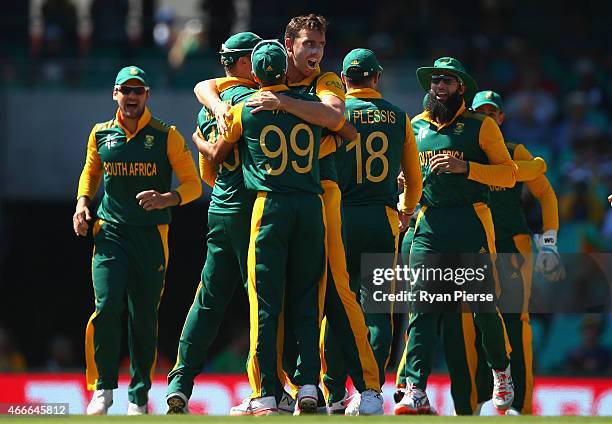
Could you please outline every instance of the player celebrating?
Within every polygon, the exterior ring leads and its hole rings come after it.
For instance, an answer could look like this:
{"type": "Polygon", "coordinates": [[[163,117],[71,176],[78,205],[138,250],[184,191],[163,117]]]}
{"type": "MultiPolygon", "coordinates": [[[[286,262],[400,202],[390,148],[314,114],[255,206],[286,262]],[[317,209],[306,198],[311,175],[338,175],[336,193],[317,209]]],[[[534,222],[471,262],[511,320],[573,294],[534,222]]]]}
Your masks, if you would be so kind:
{"type": "MultiPolygon", "coordinates": [[[[245,144],[243,171],[247,188],[257,191],[251,223],[251,233],[248,257],[248,288],[251,313],[251,346],[248,370],[252,391],[249,407],[253,415],[269,415],[277,412],[277,402],[281,396],[277,370],[277,337],[279,322],[283,309],[286,326],[292,330],[299,358],[292,380],[299,385],[295,412],[316,413],[318,397],[316,388],[320,366],[318,347],[319,324],[323,306],[319,303],[319,285],[324,284],[325,256],[325,232],[318,164],[321,128],[310,124],[289,113],[263,112],[252,115],[250,107],[241,102],[230,110],[228,131],[213,144],[199,147],[213,163],[220,163],[233,148],[233,144],[242,139],[245,144]]],[[[257,44],[252,55],[253,74],[264,90],[279,91],[304,100],[316,101],[315,97],[290,92],[285,84],[288,56],[280,43],[268,40],[257,44]]]]}
{"type": "Polygon", "coordinates": [[[73,217],[74,232],[85,237],[92,217],[89,207],[104,173],[104,195],[97,212],[98,218],[93,227],[94,245],[92,274],[95,296],[95,311],[87,324],[86,335],[87,388],[95,391],[87,409],[87,415],[106,414],[113,401],[113,389],[117,388],[124,295],[128,297],[128,324],[131,380],[128,390],[128,415],[146,414],[148,397],[157,351],[157,315],[163,289],[168,259],[168,225],[171,219],[169,207],[188,203],[201,195],[201,186],[191,154],[183,138],[176,129],[151,116],[146,104],[150,94],[147,76],[143,70],[135,66],[129,66],[120,70],[115,81],[113,99],[117,101],[118,108],[115,118],[94,126],[89,136],[85,166],[79,181],[76,210],[73,217]],[[179,187],[171,192],[172,171],[180,181],[179,187]]]}
{"type": "MultiPolygon", "coordinates": [[[[334,154],[336,147],[333,137],[328,136],[322,141],[320,159],[320,173],[327,227],[328,269],[328,286],[325,298],[326,322],[335,322],[336,335],[345,341],[342,345],[348,372],[357,390],[363,394],[354,405],[360,415],[374,415],[383,414],[378,365],[368,339],[368,330],[360,307],[350,289],[344,244],[342,236],[341,195],[337,182],[338,178],[334,154]]],[[[352,125],[345,124],[344,88],[339,77],[331,72],[322,73],[319,66],[325,47],[325,34],[327,23],[323,17],[313,14],[293,17],[285,30],[285,44],[288,54],[288,86],[293,91],[317,96],[321,102],[305,102],[297,98],[266,90],[258,93],[248,100],[247,105],[253,107],[253,114],[265,110],[284,110],[314,124],[325,127],[330,131],[341,130],[344,139],[353,139],[356,133],[352,125]]],[[[214,107],[218,120],[224,116],[226,106],[218,102],[217,89],[213,79],[199,83],[194,90],[201,103],[214,107]]],[[[330,408],[334,413],[341,413],[346,405],[346,399],[342,399],[330,408]]],[[[285,342],[285,346],[290,347],[296,343],[285,342]]],[[[289,365],[295,361],[284,361],[289,365]]]]}
{"type": "MultiPolygon", "coordinates": [[[[397,187],[396,176],[401,168],[407,177],[407,183],[401,185],[408,190],[400,211],[405,224],[421,196],[422,179],[417,150],[410,120],[404,111],[383,99],[377,88],[382,69],[373,51],[366,49],[355,49],[346,55],[343,61],[342,78],[347,87],[346,114],[349,121],[358,129],[358,135],[354,140],[342,146],[338,153],[338,169],[343,207],[351,291],[360,294],[361,278],[361,253],[397,253],[399,230],[398,213],[395,207],[397,203],[397,187]]],[[[329,324],[325,344],[326,371],[323,380],[329,392],[329,398],[332,405],[341,400],[345,393],[346,375],[342,361],[337,360],[342,339],[336,337],[334,325],[329,324]]],[[[381,384],[384,383],[384,371],[389,358],[393,333],[392,316],[388,313],[366,314],[372,348],[375,353],[380,373],[381,384]]],[[[346,410],[350,413],[352,409],[352,402],[346,410]]]]}
{"type": "MultiPolygon", "coordinates": [[[[176,364],[168,376],[167,400],[169,413],[188,413],[187,404],[193,389],[194,379],[203,369],[206,354],[216,335],[225,311],[237,286],[242,285],[246,288],[247,280],[246,264],[249,241],[250,222],[255,192],[245,189],[238,145],[234,145],[233,154],[215,170],[207,159],[200,153],[200,171],[202,178],[213,188],[208,214],[207,254],[194,302],[188,313],[180,338],[176,364]]],[[[256,91],[256,83],[251,80],[251,53],[256,44],[261,41],[260,37],[250,32],[241,32],[230,37],[221,45],[220,56],[227,76],[217,80],[221,99],[231,105],[237,104],[256,91]]],[[[198,116],[198,129],[206,140],[217,140],[216,123],[213,115],[204,106],[198,116]]],[[[287,400],[288,396],[284,396],[278,407],[288,409],[287,400]]]]}
{"type": "MultiPolygon", "coordinates": [[[[471,101],[476,91],[476,83],[466,71],[460,61],[450,57],[444,57],[435,61],[434,67],[422,67],[417,70],[417,77],[421,85],[430,94],[424,112],[413,119],[412,124],[417,142],[423,175],[422,207],[417,218],[410,254],[410,266],[416,268],[429,265],[430,253],[495,253],[494,235],[491,214],[487,205],[489,190],[487,184],[512,188],[516,180],[516,168],[509,155],[498,126],[492,119],[466,110],[464,98],[471,101]]],[[[408,341],[403,361],[408,379],[406,393],[394,410],[396,414],[433,413],[425,391],[435,348],[439,313],[416,310],[410,317],[407,333],[408,341]]],[[[500,316],[495,313],[474,313],[474,320],[481,330],[488,363],[495,378],[494,403],[499,409],[508,409],[513,399],[513,393],[508,354],[505,343],[505,334],[500,316]]],[[[419,278],[415,281],[414,290],[428,290],[427,282],[419,278]]]]}
{"type": "MultiPolygon", "coordinates": [[[[497,252],[505,254],[498,256],[501,287],[500,302],[504,321],[512,351],[510,356],[515,395],[511,408],[506,411],[506,415],[532,414],[533,376],[532,332],[529,320],[528,306],[530,294],[533,268],[531,239],[521,201],[523,182],[531,193],[540,201],[542,212],[543,234],[536,236],[539,253],[536,259],[536,271],[541,272],[546,271],[543,276],[549,281],[557,281],[563,277],[565,272],[556,249],[556,237],[559,225],[557,199],[555,193],[545,175],[546,165],[541,158],[534,158],[524,145],[506,142],[509,151],[517,166],[517,184],[512,188],[491,186],[491,201],[490,205],[495,229],[495,240],[497,252]]],[[[502,99],[500,95],[492,91],[481,91],[475,95],[472,107],[475,111],[485,114],[495,120],[500,127],[505,119],[502,99]]],[[[490,392],[490,383],[478,388],[479,392],[490,392]]],[[[477,380],[477,386],[483,385],[481,381],[477,380]]],[[[482,351],[478,358],[482,362],[482,351]]]]}

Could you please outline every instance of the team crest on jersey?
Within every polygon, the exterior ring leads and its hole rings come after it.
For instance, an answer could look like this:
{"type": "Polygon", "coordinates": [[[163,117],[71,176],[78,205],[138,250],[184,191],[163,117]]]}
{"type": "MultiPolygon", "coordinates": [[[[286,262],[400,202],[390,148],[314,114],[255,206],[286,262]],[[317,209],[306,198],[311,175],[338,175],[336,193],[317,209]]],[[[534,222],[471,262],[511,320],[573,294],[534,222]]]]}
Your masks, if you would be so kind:
{"type": "Polygon", "coordinates": [[[146,135],[145,137],[144,146],[145,149],[150,149],[153,147],[154,143],[154,136],[150,135],[146,135]]]}
{"type": "Polygon", "coordinates": [[[111,148],[115,147],[117,143],[116,139],[118,136],[117,134],[111,133],[112,134],[108,134],[105,139],[105,144],[106,148],[110,150],[111,148]]]}
{"type": "Polygon", "coordinates": [[[454,134],[456,135],[460,135],[464,130],[464,123],[462,122],[458,122],[455,127],[453,131],[454,134]]]}

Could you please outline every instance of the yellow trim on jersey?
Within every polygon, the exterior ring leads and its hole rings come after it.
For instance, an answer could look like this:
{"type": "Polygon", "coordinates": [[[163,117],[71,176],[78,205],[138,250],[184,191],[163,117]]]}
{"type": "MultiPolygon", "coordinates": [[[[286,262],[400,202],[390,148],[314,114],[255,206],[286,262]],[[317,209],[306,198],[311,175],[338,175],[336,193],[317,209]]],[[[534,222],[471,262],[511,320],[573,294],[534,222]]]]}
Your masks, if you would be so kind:
{"type": "Polygon", "coordinates": [[[428,111],[424,111],[420,114],[415,117],[414,120],[422,119],[428,122],[436,127],[438,131],[446,127],[451,125],[458,117],[466,111],[466,107],[463,101],[462,104],[459,108],[457,112],[454,116],[449,122],[440,124],[431,117],[428,111]]]}
{"type": "Polygon", "coordinates": [[[199,198],[202,192],[202,187],[194,161],[190,150],[186,144],[182,135],[178,132],[174,126],[171,126],[168,132],[167,145],[167,153],[168,159],[180,185],[175,190],[180,195],[180,204],[183,205],[199,198]]]}
{"type": "Polygon", "coordinates": [[[310,75],[299,81],[295,82],[293,82],[287,81],[287,85],[291,87],[294,86],[306,86],[310,85],[315,78],[318,77],[321,73],[320,67],[317,64],[316,70],[310,75]]]}
{"type": "Polygon", "coordinates": [[[321,138],[320,144],[320,148],[319,152],[318,159],[321,159],[333,153],[337,150],[337,146],[336,137],[334,134],[329,134],[321,138]]]}
{"type": "Polygon", "coordinates": [[[402,212],[406,214],[412,214],[422,195],[422,189],[423,185],[421,168],[418,155],[418,149],[415,138],[413,129],[408,114],[406,114],[405,140],[404,141],[401,159],[401,168],[405,178],[404,189],[403,203],[401,207],[402,212]]]}
{"type": "Polygon", "coordinates": [[[267,192],[259,191],[253,207],[251,222],[251,231],[247,262],[248,278],[248,293],[250,312],[250,347],[249,358],[247,366],[247,372],[252,391],[251,398],[262,397],[261,375],[258,360],[256,354],[258,344],[259,324],[259,315],[258,300],[256,284],[256,242],[260,229],[266,201],[267,192]]]}
{"type": "Polygon", "coordinates": [[[485,116],[480,127],[479,138],[479,145],[487,157],[489,164],[483,164],[475,162],[469,162],[470,168],[467,178],[471,180],[490,185],[502,187],[514,187],[516,180],[516,173],[517,167],[511,157],[505,144],[503,136],[497,124],[492,118],[485,116]]]}
{"type": "Polygon", "coordinates": [[[545,173],[547,169],[547,164],[542,158],[538,157],[534,158],[530,152],[526,148],[523,144],[516,144],[514,149],[513,160],[517,166],[517,182],[529,181],[534,179],[545,173]]]}
{"type": "MultiPolygon", "coordinates": [[[[215,185],[216,175],[215,167],[210,163],[202,153],[198,153],[199,163],[200,177],[206,184],[212,188],[215,185]]],[[[236,145],[233,149],[237,149],[236,145]]]]}
{"type": "Polygon", "coordinates": [[[290,89],[284,84],[278,84],[276,85],[261,87],[258,91],[258,92],[269,91],[275,92],[286,91],[290,89]]]}
{"type": "Polygon", "coordinates": [[[125,133],[126,137],[126,143],[132,140],[138,133],[141,130],[150,122],[152,116],[148,108],[145,105],[144,111],[140,118],[138,119],[137,128],[133,134],[123,125],[123,121],[121,111],[118,107],[115,117],[116,122],[120,128],[122,128],[125,133]]]}
{"type": "Polygon", "coordinates": [[[92,200],[97,192],[103,173],[103,165],[97,148],[96,133],[103,124],[96,124],[92,129],[88,138],[85,164],[79,179],[77,194],[77,199],[83,196],[85,196],[92,200]]]}
{"type": "MultiPolygon", "coordinates": [[[[318,284],[318,319],[319,331],[321,324],[323,318],[327,284],[328,263],[327,259],[329,254],[328,227],[328,222],[326,214],[327,213],[323,197],[323,195],[318,195],[321,203],[321,214],[324,230],[324,255],[326,259],[324,265],[324,270],[318,284]]],[[[339,194],[339,188],[335,182],[327,180],[329,182],[333,182],[336,186],[339,194]]]]}
{"type": "Polygon", "coordinates": [[[358,88],[347,91],[346,96],[348,98],[374,99],[382,99],[382,94],[378,91],[372,88],[358,88]]]}
{"type": "Polygon", "coordinates": [[[215,79],[215,84],[217,88],[219,94],[228,89],[237,86],[246,86],[250,88],[257,88],[258,84],[253,80],[236,77],[224,77],[215,79]]]}
{"type": "Polygon", "coordinates": [[[350,286],[346,260],[346,253],[342,236],[341,192],[336,182],[329,180],[322,180],[321,184],[324,190],[322,197],[326,230],[326,243],[328,262],[336,290],[342,304],[352,332],[360,360],[365,386],[369,389],[380,390],[380,384],[379,369],[371,346],[369,342],[368,330],[362,310],[356,299],[355,293],[351,291],[350,286]]]}
{"type": "MultiPolygon", "coordinates": [[[[470,404],[472,411],[476,409],[478,398],[476,380],[476,376],[478,357],[476,347],[476,339],[475,326],[472,313],[460,313],[464,339],[464,348],[470,379],[470,404]]],[[[450,317],[447,319],[454,319],[454,317],[450,317]]]]}
{"type": "Polygon", "coordinates": [[[344,102],[345,100],[345,91],[344,86],[341,79],[333,72],[326,72],[319,76],[317,80],[316,87],[316,95],[322,100],[323,96],[328,96],[330,95],[338,98],[344,102]]]}
{"type": "Polygon", "coordinates": [[[245,102],[242,102],[238,104],[231,107],[228,113],[230,117],[228,118],[226,117],[227,130],[225,134],[223,134],[223,139],[227,142],[232,143],[236,143],[241,137],[243,132],[242,121],[242,114],[245,102]]]}

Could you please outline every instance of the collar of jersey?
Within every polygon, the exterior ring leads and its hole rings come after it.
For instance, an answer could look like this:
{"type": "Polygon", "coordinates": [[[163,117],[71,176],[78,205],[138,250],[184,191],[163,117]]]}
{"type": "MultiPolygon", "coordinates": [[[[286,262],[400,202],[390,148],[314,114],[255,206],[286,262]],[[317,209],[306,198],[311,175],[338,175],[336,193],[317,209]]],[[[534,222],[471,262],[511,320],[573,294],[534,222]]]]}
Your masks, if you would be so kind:
{"type": "Polygon", "coordinates": [[[149,109],[145,106],[144,112],[138,121],[137,129],[133,134],[129,132],[129,130],[123,125],[121,116],[120,109],[117,109],[116,115],[115,119],[118,125],[122,128],[125,133],[127,137],[127,141],[129,141],[136,136],[137,133],[148,124],[152,117],[149,109]]]}
{"type": "Polygon", "coordinates": [[[316,70],[309,76],[305,78],[300,81],[294,83],[290,82],[289,81],[288,86],[305,86],[310,85],[315,78],[321,74],[321,71],[319,66],[317,64],[316,70]]]}
{"type": "Polygon", "coordinates": [[[459,109],[451,121],[448,122],[440,125],[435,121],[431,118],[428,111],[424,111],[421,115],[419,115],[421,118],[434,125],[440,130],[445,127],[449,126],[462,114],[466,111],[465,102],[463,102],[459,109]]]}
{"type": "Polygon", "coordinates": [[[253,81],[248,79],[236,77],[230,77],[225,77],[216,79],[216,85],[218,89],[219,93],[224,91],[235,86],[245,86],[253,88],[257,88],[257,84],[253,81]]]}
{"type": "Polygon", "coordinates": [[[350,90],[346,93],[346,97],[361,98],[367,99],[370,98],[382,98],[381,93],[374,89],[370,88],[358,88],[350,90]]]}
{"type": "Polygon", "coordinates": [[[280,84],[276,85],[259,88],[261,89],[258,91],[274,91],[272,92],[284,91],[288,90],[288,89],[287,85],[283,84],[280,84]]]}

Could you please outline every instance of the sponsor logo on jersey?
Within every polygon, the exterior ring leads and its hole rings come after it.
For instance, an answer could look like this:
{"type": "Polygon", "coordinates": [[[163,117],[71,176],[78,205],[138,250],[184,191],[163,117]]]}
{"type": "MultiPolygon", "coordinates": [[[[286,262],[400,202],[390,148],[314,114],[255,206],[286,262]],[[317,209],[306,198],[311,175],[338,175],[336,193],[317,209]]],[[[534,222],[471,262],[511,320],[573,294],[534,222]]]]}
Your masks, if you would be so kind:
{"type": "Polygon", "coordinates": [[[428,132],[428,128],[422,127],[424,128],[420,128],[417,137],[417,141],[421,142],[426,136],[428,132]]]}
{"type": "Polygon", "coordinates": [[[112,133],[106,136],[104,141],[105,143],[106,148],[110,150],[111,148],[115,147],[117,143],[116,139],[118,136],[118,134],[112,133]]]}

